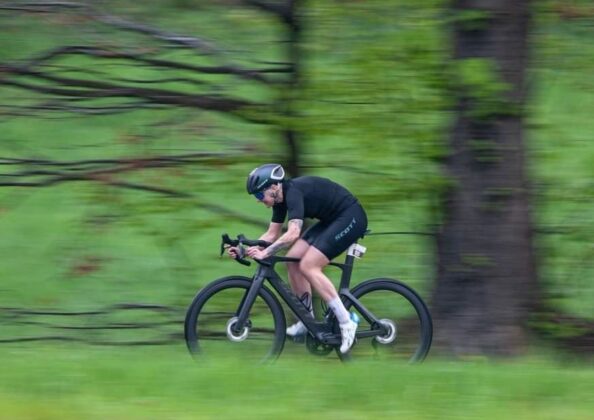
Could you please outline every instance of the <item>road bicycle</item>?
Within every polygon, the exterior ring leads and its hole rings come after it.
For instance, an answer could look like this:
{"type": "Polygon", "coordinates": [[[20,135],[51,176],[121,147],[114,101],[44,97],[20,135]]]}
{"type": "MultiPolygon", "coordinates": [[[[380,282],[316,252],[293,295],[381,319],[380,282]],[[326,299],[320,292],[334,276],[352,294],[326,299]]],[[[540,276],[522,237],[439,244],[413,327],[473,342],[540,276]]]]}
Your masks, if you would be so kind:
{"type": "MultiPolygon", "coordinates": [[[[367,249],[356,242],[347,249],[344,263],[330,262],[330,266],[338,267],[342,271],[338,293],[352,317],[360,319],[355,343],[347,354],[340,354],[341,336],[337,320],[331,310],[324,308],[318,319],[314,318],[306,307],[274,269],[278,262],[299,262],[299,259],[281,256],[272,256],[262,260],[254,260],[258,265],[252,278],[238,275],[225,277],[211,282],[198,292],[187,310],[185,321],[185,339],[189,351],[200,359],[227,357],[267,361],[276,359],[283,350],[286,339],[286,321],[285,314],[278,297],[284,301],[290,312],[308,328],[302,341],[311,354],[324,357],[334,351],[342,361],[363,357],[378,359],[400,359],[412,362],[422,362],[429,352],[432,339],[432,320],[429,310],[421,298],[412,288],[397,280],[386,278],[376,278],[364,281],[350,289],[350,282],[355,260],[362,257],[367,249]],[[265,285],[266,280],[276,294],[265,285]]],[[[251,240],[240,234],[234,240],[224,233],[221,244],[221,256],[227,246],[238,247],[237,263],[249,266],[251,262],[245,259],[245,246],[268,247],[270,243],[259,240],[251,240]]]]}

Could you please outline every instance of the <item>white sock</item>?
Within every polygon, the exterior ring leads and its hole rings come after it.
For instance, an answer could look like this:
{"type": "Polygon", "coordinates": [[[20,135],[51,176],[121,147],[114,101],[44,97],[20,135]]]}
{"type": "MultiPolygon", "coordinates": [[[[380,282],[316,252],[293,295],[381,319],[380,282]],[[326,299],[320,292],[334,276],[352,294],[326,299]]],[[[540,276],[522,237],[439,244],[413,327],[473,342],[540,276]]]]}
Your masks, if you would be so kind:
{"type": "Polygon", "coordinates": [[[329,306],[333,311],[340,324],[346,324],[350,319],[349,313],[344,306],[340,298],[338,296],[328,302],[329,306]]]}

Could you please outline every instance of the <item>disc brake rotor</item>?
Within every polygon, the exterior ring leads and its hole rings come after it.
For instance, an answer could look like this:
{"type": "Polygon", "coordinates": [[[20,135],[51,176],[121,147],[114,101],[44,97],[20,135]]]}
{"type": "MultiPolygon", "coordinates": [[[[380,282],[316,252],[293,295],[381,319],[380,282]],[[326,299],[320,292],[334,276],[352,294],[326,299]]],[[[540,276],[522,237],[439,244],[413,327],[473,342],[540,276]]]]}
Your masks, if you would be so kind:
{"type": "Polygon", "coordinates": [[[226,329],[227,337],[234,342],[239,342],[243,341],[248,337],[249,329],[247,325],[244,327],[242,331],[238,334],[234,332],[234,327],[238,320],[238,317],[233,317],[227,322],[226,329]]]}
{"type": "Polygon", "coordinates": [[[380,319],[379,321],[388,331],[384,336],[377,336],[373,338],[380,344],[389,344],[396,340],[397,334],[397,327],[395,323],[391,320],[387,319],[380,319]]]}

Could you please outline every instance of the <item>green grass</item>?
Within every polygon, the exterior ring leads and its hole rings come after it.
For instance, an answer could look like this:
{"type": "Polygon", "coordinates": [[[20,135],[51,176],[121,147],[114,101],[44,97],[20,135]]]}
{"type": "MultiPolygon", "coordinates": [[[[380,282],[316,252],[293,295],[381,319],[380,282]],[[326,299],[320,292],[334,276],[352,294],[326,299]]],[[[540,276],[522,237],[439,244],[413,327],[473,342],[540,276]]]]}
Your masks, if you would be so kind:
{"type": "Polygon", "coordinates": [[[263,366],[246,366],[239,360],[204,365],[192,361],[181,346],[157,348],[95,348],[71,346],[14,347],[1,347],[0,411],[5,418],[49,419],[156,418],[194,419],[207,418],[303,418],[308,416],[355,419],[381,418],[434,419],[455,418],[587,419],[594,408],[591,391],[594,386],[594,369],[572,365],[560,365],[538,358],[509,362],[487,363],[482,361],[452,362],[435,360],[419,366],[376,364],[372,362],[343,365],[335,359],[317,359],[310,356],[282,358],[274,364],[263,366]]]}

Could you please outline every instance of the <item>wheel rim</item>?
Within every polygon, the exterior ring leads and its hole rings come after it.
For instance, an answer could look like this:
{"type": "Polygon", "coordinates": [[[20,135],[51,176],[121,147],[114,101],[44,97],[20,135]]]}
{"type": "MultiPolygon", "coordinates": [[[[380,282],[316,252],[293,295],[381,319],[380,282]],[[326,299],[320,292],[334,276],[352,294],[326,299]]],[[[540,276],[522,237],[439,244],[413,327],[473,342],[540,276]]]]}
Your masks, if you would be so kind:
{"type": "Polygon", "coordinates": [[[256,362],[268,360],[275,358],[281,350],[284,337],[284,322],[276,319],[270,303],[262,295],[258,295],[250,311],[248,322],[239,333],[233,330],[238,320],[237,311],[250,284],[240,286],[233,285],[214,290],[209,295],[194,302],[186,321],[186,339],[188,347],[198,360],[229,359],[252,361],[256,362]]]}
{"type": "MultiPolygon", "coordinates": [[[[361,290],[355,294],[358,300],[372,313],[376,316],[384,327],[388,328],[388,332],[370,338],[359,338],[356,345],[350,350],[348,359],[353,360],[367,358],[367,359],[403,361],[404,363],[422,361],[427,353],[431,338],[427,338],[427,329],[431,329],[430,320],[423,315],[424,306],[415,295],[406,290],[401,290],[401,285],[384,282],[361,290]]],[[[357,313],[360,319],[358,332],[377,330],[377,326],[365,318],[363,314],[358,311],[353,307],[349,307],[350,311],[357,313]]]]}

